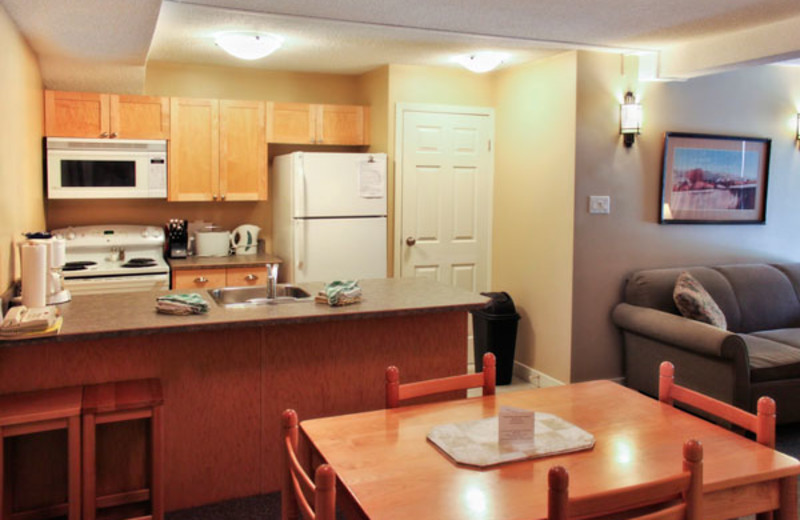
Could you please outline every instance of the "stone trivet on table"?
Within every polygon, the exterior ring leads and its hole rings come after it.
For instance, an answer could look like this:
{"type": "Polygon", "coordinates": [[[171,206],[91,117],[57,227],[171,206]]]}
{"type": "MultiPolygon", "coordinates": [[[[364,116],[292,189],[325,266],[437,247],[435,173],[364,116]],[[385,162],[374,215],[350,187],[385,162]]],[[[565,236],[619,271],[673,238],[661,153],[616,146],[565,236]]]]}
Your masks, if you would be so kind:
{"type": "Polygon", "coordinates": [[[427,438],[457,463],[473,466],[484,467],[520,460],[537,458],[589,449],[595,445],[594,436],[578,427],[554,415],[536,411],[535,416],[534,441],[517,441],[502,444],[498,443],[498,416],[480,420],[436,426],[428,434],[427,438]]]}

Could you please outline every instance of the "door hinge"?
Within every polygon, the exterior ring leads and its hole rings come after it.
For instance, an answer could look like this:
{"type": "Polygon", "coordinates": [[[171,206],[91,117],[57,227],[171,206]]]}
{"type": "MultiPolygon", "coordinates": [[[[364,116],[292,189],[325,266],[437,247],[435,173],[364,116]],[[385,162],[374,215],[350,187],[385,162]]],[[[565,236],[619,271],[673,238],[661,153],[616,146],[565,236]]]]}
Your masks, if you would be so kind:
{"type": "Polygon", "coordinates": [[[488,140],[488,151],[491,152],[492,150],[492,141],[490,140],[488,140]]]}

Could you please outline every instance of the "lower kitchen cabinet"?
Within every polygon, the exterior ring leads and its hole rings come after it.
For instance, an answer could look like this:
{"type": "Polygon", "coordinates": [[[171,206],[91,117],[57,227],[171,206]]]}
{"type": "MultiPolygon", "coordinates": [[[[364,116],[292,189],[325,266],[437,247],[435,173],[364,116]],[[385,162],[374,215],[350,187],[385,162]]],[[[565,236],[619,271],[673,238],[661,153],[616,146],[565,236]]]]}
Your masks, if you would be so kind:
{"type": "Polygon", "coordinates": [[[250,267],[206,268],[179,270],[172,270],[172,289],[209,289],[225,287],[235,287],[255,285],[266,285],[267,277],[267,271],[265,266],[250,267]]]}

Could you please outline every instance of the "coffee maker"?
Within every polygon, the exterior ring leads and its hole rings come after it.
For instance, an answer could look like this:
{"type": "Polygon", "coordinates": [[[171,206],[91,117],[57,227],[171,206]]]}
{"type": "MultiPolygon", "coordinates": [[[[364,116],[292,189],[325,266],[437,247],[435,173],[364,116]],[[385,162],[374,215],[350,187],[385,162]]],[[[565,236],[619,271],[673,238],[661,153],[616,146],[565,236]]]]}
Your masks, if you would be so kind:
{"type": "Polygon", "coordinates": [[[186,258],[188,249],[188,224],[187,220],[179,219],[170,219],[167,228],[168,254],[169,258],[186,258]]]}

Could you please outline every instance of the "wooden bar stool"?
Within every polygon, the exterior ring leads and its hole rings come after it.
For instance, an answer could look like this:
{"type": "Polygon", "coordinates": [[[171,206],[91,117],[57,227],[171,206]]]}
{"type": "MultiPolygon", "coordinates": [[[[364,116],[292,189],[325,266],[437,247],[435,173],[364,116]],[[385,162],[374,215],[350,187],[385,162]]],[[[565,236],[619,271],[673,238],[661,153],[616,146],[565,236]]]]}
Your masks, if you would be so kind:
{"type": "Polygon", "coordinates": [[[83,520],[95,520],[97,509],[141,502],[149,500],[151,505],[151,515],[136,518],[143,519],[163,520],[164,511],[163,488],[163,423],[162,416],[163,394],[160,379],[145,379],[132,381],[112,382],[85,386],[83,394],[83,520]],[[150,463],[151,469],[149,487],[98,497],[96,491],[96,425],[141,419],[150,418],[150,463]]]}
{"type": "Polygon", "coordinates": [[[69,520],[79,520],[81,511],[80,490],[80,418],[82,387],[78,386],[0,396],[0,517],[11,520],[18,518],[33,519],[57,517],[67,515],[69,520]],[[67,503],[57,505],[31,511],[12,513],[11,497],[6,495],[7,484],[4,472],[5,466],[4,442],[5,438],[50,431],[67,429],[67,455],[68,461],[67,484],[67,503]]]}

